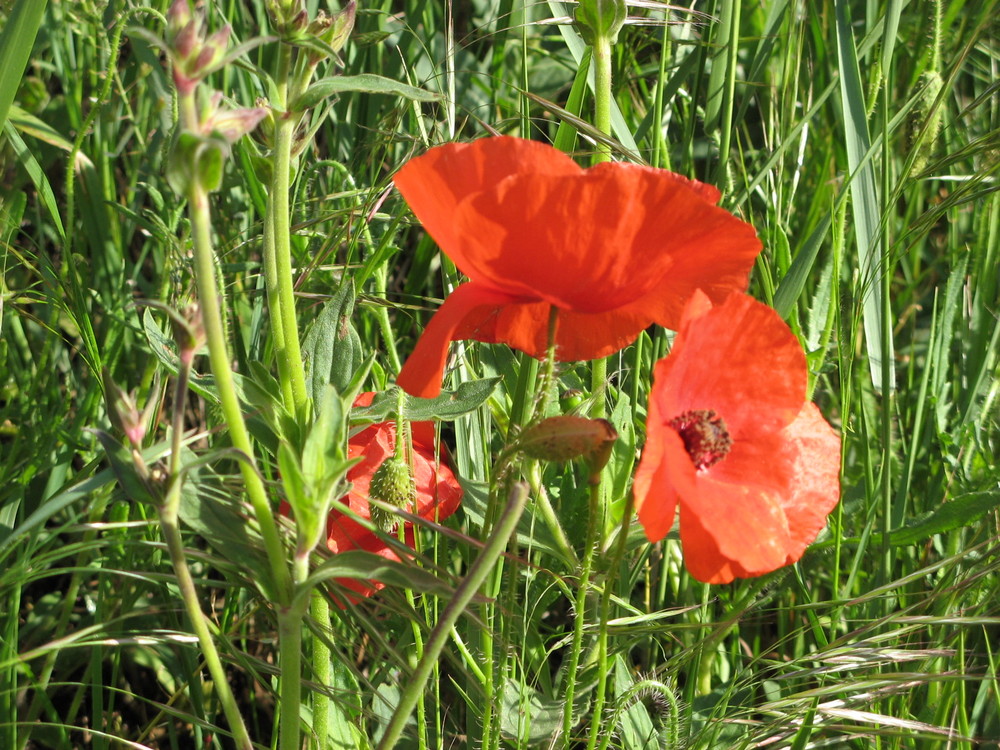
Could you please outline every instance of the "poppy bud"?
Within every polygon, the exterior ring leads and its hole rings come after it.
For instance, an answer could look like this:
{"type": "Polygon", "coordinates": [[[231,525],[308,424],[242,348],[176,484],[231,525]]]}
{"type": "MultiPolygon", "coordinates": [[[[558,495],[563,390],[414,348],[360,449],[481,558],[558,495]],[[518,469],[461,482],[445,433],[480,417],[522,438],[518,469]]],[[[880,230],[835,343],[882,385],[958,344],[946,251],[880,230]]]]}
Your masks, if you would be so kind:
{"type": "MultiPolygon", "coordinates": [[[[407,462],[400,456],[394,455],[387,458],[373,474],[369,487],[369,497],[398,508],[408,508],[416,498],[416,490],[413,475],[407,462]]],[[[372,504],[369,508],[371,521],[385,531],[392,531],[397,523],[397,517],[391,512],[372,504]]]]}
{"type": "Polygon", "coordinates": [[[563,462],[585,457],[594,463],[594,470],[602,468],[610,455],[611,448],[618,435],[611,423],[603,419],[590,419],[569,415],[548,418],[528,428],[523,434],[520,441],[521,449],[529,457],[541,460],[563,462]]]}

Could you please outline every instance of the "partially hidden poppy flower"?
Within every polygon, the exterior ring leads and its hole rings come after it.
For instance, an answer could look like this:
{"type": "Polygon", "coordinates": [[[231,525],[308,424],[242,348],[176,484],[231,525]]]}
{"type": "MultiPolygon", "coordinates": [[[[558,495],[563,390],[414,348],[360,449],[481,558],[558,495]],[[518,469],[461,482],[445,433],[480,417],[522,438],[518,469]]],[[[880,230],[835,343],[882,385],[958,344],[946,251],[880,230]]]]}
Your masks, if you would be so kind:
{"type": "Polygon", "coordinates": [[[488,343],[505,343],[539,359],[546,356],[550,308],[558,308],[556,355],[561,362],[605,357],[631,343],[652,322],[675,329],[685,302],[698,287],[719,303],[732,291],[745,291],[749,271],[761,247],[752,227],[715,205],[721,196],[715,188],[664,170],[623,163],[604,163],[585,169],[552,146],[512,137],[491,137],[464,144],[445,144],[409,161],[395,176],[395,184],[419,220],[443,251],[470,280],[455,289],[431,319],[396,382],[413,396],[432,397],[439,393],[450,341],[470,339],[488,343]]]}
{"type": "Polygon", "coordinates": [[[755,577],[797,561],[818,534],[839,498],[840,439],[813,403],[806,401],[807,365],[799,342],[774,310],[742,294],[734,294],[717,307],[700,291],[688,303],[670,354],[656,364],[648,408],[647,439],[633,485],[638,517],[650,542],[662,539],[671,528],[679,505],[680,536],[686,568],[698,581],[726,584],[736,577],[755,577]]]}
{"type": "MultiPolygon", "coordinates": [[[[339,504],[349,507],[353,515],[363,519],[370,519],[369,490],[372,479],[379,467],[394,455],[396,443],[396,426],[393,421],[368,426],[349,439],[348,457],[362,459],[348,471],[347,478],[352,484],[351,491],[332,506],[327,519],[327,548],[334,553],[358,549],[374,553],[397,562],[400,558],[382,535],[377,534],[337,508],[339,504]]],[[[453,514],[460,503],[464,491],[446,461],[446,457],[435,450],[434,427],[432,422],[412,422],[410,426],[413,447],[412,460],[416,500],[405,511],[432,522],[441,521],[453,514]]],[[[340,586],[367,597],[380,588],[383,584],[355,579],[337,579],[340,586]]],[[[367,392],[359,395],[353,404],[357,407],[370,406],[375,393],[367,392]]],[[[414,528],[408,522],[404,528],[406,543],[412,547],[414,542],[414,528]]]]}

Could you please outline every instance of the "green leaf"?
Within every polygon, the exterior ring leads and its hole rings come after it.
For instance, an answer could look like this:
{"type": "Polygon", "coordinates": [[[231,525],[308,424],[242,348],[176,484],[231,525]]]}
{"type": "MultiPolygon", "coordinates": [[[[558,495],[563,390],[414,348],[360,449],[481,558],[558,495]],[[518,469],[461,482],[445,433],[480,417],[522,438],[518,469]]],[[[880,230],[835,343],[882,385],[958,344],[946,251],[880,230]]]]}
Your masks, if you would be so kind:
{"type": "Polygon", "coordinates": [[[16,95],[30,56],[46,5],[46,0],[19,0],[12,8],[0,33],[0,125],[6,125],[8,113],[16,95]]]}
{"type": "Polygon", "coordinates": [[[563,718],[563,700],[554,698],[549,698],[523,682],[509,680],[505,683],[501,709],[501,732],[517,741],[517,745],[546,743],[561,730],[563,718]]]}
{"type": "Polygon", "coordinates": [[[832,221],[832,212],[827,214],[817,227],[813,230],[800,251],[796,253],[793,261],[788,271],[782,279],[774,296],[774,308],[783,319],[787,320],[804,288],[832,221]]]}
{"type": "Polygon", "coordinates": [[[364,350],[359,335],[351,323],[355,302],[355,290],[352,282],[346,281],[325,305],[304,338],[302,348],[305,361],[307,382],[314,405],[320,405],[325,397],[327,386],[332,385],[338,393],[345,393],[365,358],[364,350]]]}
{"type": "Polygon", "coordinates": [[[4,126],[3,130],[16,155],[38,192],[38,196],[49,215],[60,237],[64,237],[65,232],[62,223],[58,205],[52,188],[43,170],[11,122],[7,122],[4,126]]]}
{"type": "Polygon", "coordinates": [[[185,481],[182,488],[179,516],[184,523],[206,540],[217,553],[248,573],[248,578],[265,591],[273,592],[274,588],[269,566],[264,553],[262,539],[254,532],[245,513],[233,496],[224,491],[207,463],[214,458],[207,456],[197,460],[191,452],[184,450],[185,481]]]}
{"type": "MultiPolygon", "coordinates": [[[[428,421],[432,420],[451,421],[473,411],[487,401],[501,378],[487,378],[479,380],[463,382],[453,393],[444,391],[435,399],[423,399],[406,395],[404,399],[405,418],[413,421],[428,421]]],[[[394,389],[376,394],[370,406],[353,410],[353,420],[377,423],[386,421],[396,414],[398,397],[394,389]]]]}
{"type": "Polygon", "coordinates": [[[112,469],[125,495],[130,501],[157,506],[163,499],[155,496],[154,491],[143,477],[139,474],[131,453],[122,443],[105,431],[91,428],[90,432],[96,436],[104,449],[112,469]]]}
{"type": "Polygon", "coordinates": [[[293,606],[304,598],[309,597],[314,586],[322,582],[340,578],[375,581],[388,585],[448,598],[453,592],[453,588],[433,574],[410,563],[405,563],[388,559],[375,553],[361,550],[351,550],[335,554],[319,566],[300,586],[293,606]]]}
{"type": "Polygon", "coordinates": [[[883,385],[883,369],[888,368],[890,372],[887,381],[891,389],[894,379],[892,375],[893,360],[891,332],[883,330],[883,306],[882,277],[886,272],[879,254],[879,205],[873,164],[865,159],[871,145],[863,89],[857,55],[845,0],[836,0],[837,49],[840,68],[840,83],[844,123],[844,131],[851,181],[850,187],[855,235],[858,249],[865,341],[873,387],[880,391],[883,385]],[[889,356],[883,362],[883,346],[889,356]]]}
{"type": "Polygon", "coordinates": [[[893,546],[902,546],[920,543],[934,535],[947,532],[970,525],[984,515],[1000,505],[1000,491],[990,490],[965,494],[943,503],[935,510],[890,533],[890,541],[893,546]]]}
{"type": "Polygon", "coordinates": [[[638,698],[633,696],[635,684],[629,669],[621,655],[615,655],[614,684],[617,701],[616,714],[619,718],[615,723],[617,731],[621,732],[621,739],[625,747],[660,747],[661,743],[658,732],[646,707],[638,698]]]}
{"type": "Polygon", "coordinates": [[[290,111],[297,112],[309,109],[331,96],[347,92],[360,92],[386,94],[413,100],[429,102],[441,100],[442,95],[374,74],[359,74],[348,76],[337,76],[320,79],[313,84],[291,104],[290,111]]]}
{"type": "Polygon", "coordinates": [[[64,137],[50,125],[24,110],[16,104],[12,104],[8,114],[8,122],[19,131],[67,152],[73,151],[73,144],[64,137]]]}

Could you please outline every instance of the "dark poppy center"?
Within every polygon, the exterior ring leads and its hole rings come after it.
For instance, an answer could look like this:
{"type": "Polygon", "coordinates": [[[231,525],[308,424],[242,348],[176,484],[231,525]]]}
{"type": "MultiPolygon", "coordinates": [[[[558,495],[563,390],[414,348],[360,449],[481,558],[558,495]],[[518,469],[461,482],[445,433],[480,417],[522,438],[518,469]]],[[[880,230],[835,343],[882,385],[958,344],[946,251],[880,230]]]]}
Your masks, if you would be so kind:
{"type": "Polygon", "coordinates": [[[720,461],[731,450],[732,440],[727,430],[725,422],[712,410],[688,410],[671,420],[669,424],[681,437],[688,453],[697,469],[705,469],[720,461]]]}

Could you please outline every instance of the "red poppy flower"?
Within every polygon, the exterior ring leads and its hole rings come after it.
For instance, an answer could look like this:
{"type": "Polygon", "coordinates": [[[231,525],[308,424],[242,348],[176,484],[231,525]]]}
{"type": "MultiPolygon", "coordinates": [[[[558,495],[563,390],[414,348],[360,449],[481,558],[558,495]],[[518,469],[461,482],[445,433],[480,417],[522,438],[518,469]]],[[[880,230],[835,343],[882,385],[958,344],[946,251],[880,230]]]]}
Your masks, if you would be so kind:
{"type": "Polygon", "coordinates": [[[622,163],[603,163],[585,170],[564,153],[541,143],[509,137],[495,137],[464,144],[446,144],[408,162],[397,174],[394,182],[427,231],[470,281],[459,286],[434,315],[396,381],[413,396],[430,397],[438,395],[450,340],[472,339],[488,343],[505,343],[540,359],[546,354],[550,308],[558,308],[557,357],[561,362],[602,358],[624,347],[653,322],[675,329],[685,302],[697,288],[703,288],[711,300],[721,302],[730,292],[746,290],[749,271],[761,247],[752,227],[714,205],[721,195],[715,188],[663,170],[622,163]]]}
{"type": "MultiPolygon", "coordinates": [[[[437,522],[449,517],[459,506],[463,491],[454,474],[435,450],[434,427],[432,422],[415,422],[410,424],[413,448],[412,458],[417,501],[406,511],[430,521],[437,522]]],[[[372,476],[385,460],[395,454],[396,428],[394,421],[369,426],[349,439],[348,457],[362,459],[348,471],[347,479],[353,484],[350,492],[338,502],[350,508],[353,514],[364,519],[370,519],[368,493],[372,476]]],[[[369,551],[392,560],[400,559],[383,538],[340,511],[334,503],[327,520],[327,547],[334,553],[357,549],[369,551]]],[[[383,585],[376,582],[367,582],[357,579],[339,579],[338,584],[363,596],[369,596],[383,585]]],[[[353,406],[370,406],[375,393],[359,394],[353,406]]],[[[406,543],[413,547],[414,532],[411,524],[406,524],[406,543]]]]}
{"type": "Polygon", "coordinates": [[[839,497],[840,440],[814,404],[805,401],[807,377],[806,360],[798,341],[774,310],[742,294],[734,294],[717,308],[699,291],[688,304],[670,354],[656,365],[648,409],[647,440],[635,478],[634,491],[638,516],[650,541],[662,540],[672,526],[677,505],[680,509],[680,536],[687,570],[699,581],[725,584],[735,577],[755,577],[798,560],[822,528],[839,497]]]}

